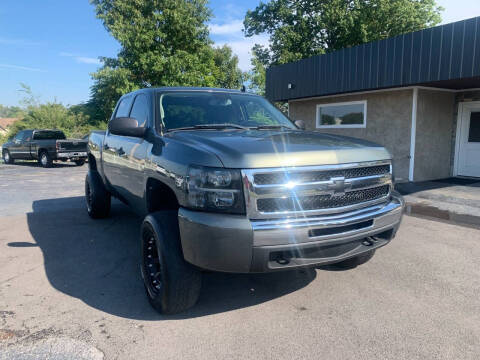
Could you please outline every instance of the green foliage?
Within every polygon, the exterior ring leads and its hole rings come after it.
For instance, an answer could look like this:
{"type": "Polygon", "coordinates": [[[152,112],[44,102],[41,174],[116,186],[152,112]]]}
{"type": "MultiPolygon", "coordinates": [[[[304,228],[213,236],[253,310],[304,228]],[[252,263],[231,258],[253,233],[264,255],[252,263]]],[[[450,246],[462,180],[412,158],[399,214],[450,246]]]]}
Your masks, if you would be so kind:
{"type": "Polygon", "coordinates": [[[234,55],[231,48],[225,45],[221,47],[213,48],[213,54],[214,66],[212,66],[212,71],[213,79],[212,86],[223,88],[236,89],[240,88],[243,82],[245,76],[238,67],[238,57],[234,55]]]}
{"type": "Polygon", "coordinates": [[[94,82],[90,104],[97,109],[97,115],[106,120],[110,115],[116,102],[121,95],[134,89],[144,87],[149,84],[156,86],[198,86],[239,88],[242,82],[242,74],[238,67],[238,59],[227,46],[219,48],[212,47],[207,24],[211,17],[211,11],[207,5],[209,0],[90,0],[95,7],[97,16],[103,23],[106,29],[122,45],[116,59],[103,59],[105,66],[93,75],[94,82]]]}
{"type": "Polygon", "coordinates": [[[105,65],[102,69],[91,75],[95,81],[91,90],[92,96],[87,106],[84,110],[97,120],[106,122],[110,116],[116,103],[120,97],[124,94],[139,88],[134,81],[131,73],[128,69],[122,68],[112,68],[105,65]]]}
{"type": "Polygon", "coordinates": [[[23,112],[21,108],[16,106],[5,106],[0,104],[0,118],[19,118],[23,116],[23,112]]]}
{"type": "Polygon", "coordinates": [[[268,55],[265,51],[261,46],[257,44],[253,47],[252,52],[252,60],[251,58],[252,69],[247,74],[249,82],[249,89],[253,92],[259,95],[263,96],[265,92],[266,72],[266,68],[265,64],[268,63],[268,55]]]}
{"type": "MultiPolygon", "coordinates": [[[[34,94],[29,86],[21,84],[24,96],[20,103],[25,106],[22,108],[18,108],[21,119],[8,127],[8,132],[4,136],[0,137],[0,143],[4,142],[9,138],[13,136],[21,130],[26,129],[57,129],[61,130],[69,137],[82,137],[87,134],[92,130],[105,128],[106,124],[102,122],[94,121],[95,118],[90,116],[92,109],[90,105],[86,104],[82,104],[68,107],[56,102],[49,102],[41,104],[38,96],[34,94]]],[[[5,108],[0,105],[0,109],[5,108]]]]}
{"type": "MultiPolygon", "coordinates": [[[[252,11],[247,12],[244,22],[244,30],[247,37],[265,33],[270,35],[270,47],[263,47],[257,44],[254,48],[254,62],[260,62],[264,67],[281,64],[372,41],[388,38],[396,35],[419,30],[436,25],[441,21],[440,13],[443,9],[436,4],[435,0],[271,0],[266,3],[262,2],[252,11]]],[[[254,64],[254,75],[249,76],[257,79],[259,85],[261,83],[263,69],[254,64]]]]}
{"type": "Polygon", "coordinates": [[[30,86],[24,83],[20,83],[20,88],[21,86],[20,92],[24,93],[24,97],[20,100],[20,104],[25,108],[29,108],[38,106],[40,103],[40,98],[38,95],[34,94],[30,86]]]}
{"type": "Polygon", "coordinates": [[[70,137],[81,137],[97,127],[90,123],[88,116],[80,112],[76,113],[59,103],[50,102],[48,103],[32,107],[28,110],[23,119],[16,122],[8,128],[9,132],[4,138],[8,138],[14,135],[19,131],[25,129],[58,129],[64,131],[65,134],[70,137]]]}

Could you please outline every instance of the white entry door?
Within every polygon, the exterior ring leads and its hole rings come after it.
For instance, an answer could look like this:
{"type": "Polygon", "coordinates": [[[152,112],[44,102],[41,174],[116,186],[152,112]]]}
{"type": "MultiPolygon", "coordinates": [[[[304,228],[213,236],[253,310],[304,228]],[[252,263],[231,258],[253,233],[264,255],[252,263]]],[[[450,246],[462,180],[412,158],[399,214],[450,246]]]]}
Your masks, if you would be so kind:
{"type": "Polygon", "coordinates": [[[456,173],[461,176],[480,177],[480,102],[472,102],[470,103],[461,103],[459,107],[459,128],[458,126],[459,133],[457,137],[458,144],[457,148],[458,152],[457,156],[456,173]]]}

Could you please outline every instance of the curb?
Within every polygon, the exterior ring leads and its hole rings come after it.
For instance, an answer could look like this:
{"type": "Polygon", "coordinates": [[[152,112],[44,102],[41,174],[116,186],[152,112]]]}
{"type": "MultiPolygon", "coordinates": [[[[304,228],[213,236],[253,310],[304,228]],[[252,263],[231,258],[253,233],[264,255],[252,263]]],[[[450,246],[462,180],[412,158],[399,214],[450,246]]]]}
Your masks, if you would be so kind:
{"type": "Polygon", "coordinates": [[[411,216],[420,217],[438,221],[446,222],[461,226],[473,227],[480,229],[480,216],[471,215],[467,214],[462,214],[446,210],[440,209],[434,206],[429,205],[415,202],[408,202],[407,200],[405,208],[405,214],[411,216]]]}

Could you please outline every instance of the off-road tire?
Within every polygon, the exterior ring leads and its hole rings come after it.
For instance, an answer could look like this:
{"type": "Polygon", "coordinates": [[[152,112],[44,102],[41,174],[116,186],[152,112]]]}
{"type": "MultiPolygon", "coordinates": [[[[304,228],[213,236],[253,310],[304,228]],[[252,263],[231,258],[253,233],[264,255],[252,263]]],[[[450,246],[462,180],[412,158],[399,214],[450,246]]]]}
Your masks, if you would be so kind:
{"type": "Polygon", "coordinates": [[[108,216],[110,212],[111,204],[111,195],[106,189],[98,172],[90,170],[86,175],[85,184],[85,194],[87,209],[87,211],[90,217],[96,219],[104,218],[108,216]]]}
{"type": "Polygon", "coordinates": [[[48,153],[47,151],[42,151],[39,153],[38,162],[41,166],[45,168],[49,168],[52,167],[53,161],[51,157],[48,153]]]}
{"type": "Polygon", "coordinates": [[[2,156],[3,160],[5,164],[14,164],[14,160],[11,156],[8,150],[4,150],[2,156]]]}
{"type": "Polygon", "coordinates": [[[150,214],[146,217],[141,227],[142,261],[141,269],[147,296],[152,307],[162,314],[174,314],[182,312],[194,306],[198,299],[201,288],[201,275],[200,271],[184,260],[179,232],[177,211],[161,211],[150,214]],[[156,286],[152,283],[157,280],[156,286]]]}
{"type": "Polygon", "coordinates": [[[79,159],[81,160],[75,160],[75,164],[78,166],[83,166],[85,164],[85,160],[83,159],[79,159]]]}
{"type": "Polygon", "coordinates": [[[341,269],[351,269],[355,268],[360,265],[364,264],[373,258],[374,254],[375,254],[375,250],[372,250],[352,258],[333,264],[331,265],[334,267],[341,269]]]}

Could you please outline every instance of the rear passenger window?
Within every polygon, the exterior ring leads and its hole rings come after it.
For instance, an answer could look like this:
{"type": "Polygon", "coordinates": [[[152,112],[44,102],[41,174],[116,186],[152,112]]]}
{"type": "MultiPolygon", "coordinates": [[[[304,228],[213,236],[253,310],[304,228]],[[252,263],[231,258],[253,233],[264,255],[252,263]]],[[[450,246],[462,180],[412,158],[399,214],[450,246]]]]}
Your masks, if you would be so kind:
{"type": "Polygon", "coordinates": [[[34,140],[51,140],[53,139],[58,140],[62,140],[66,139],[66,138],[65,134],[61,131],[50,131],[46,130],[48,131],[36,131],[34,134],[34,140]]]}
{"type": "Polygon", "coordinates": [[[127,97],[123,99],[119,103],[115,117],[128,117],[128,115],[130,110],[131,102],[131,97],[127,97]]]}
{"type": "Polygon", "coordinates": [[[138,125],[139,127],[143,127],[148,123],[149,113],[148,99],[147,98],[144,94],[139,94],[135,99],[135,101],[132,109],[130,115],[130,117],[134,118],[138,121],[138,125]]]}

